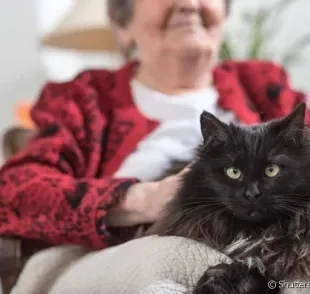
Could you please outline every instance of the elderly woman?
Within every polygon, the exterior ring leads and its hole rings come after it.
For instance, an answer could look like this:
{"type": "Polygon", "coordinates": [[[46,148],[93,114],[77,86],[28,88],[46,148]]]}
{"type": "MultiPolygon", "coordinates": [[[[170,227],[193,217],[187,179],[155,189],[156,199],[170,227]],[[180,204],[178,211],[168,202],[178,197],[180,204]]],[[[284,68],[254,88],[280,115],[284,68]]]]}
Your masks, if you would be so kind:
{"type": "Polygon", "coordinates": [[[50,83],[46,85],[32,111],[32,117],[40,133],[22,151],[3,166],[0,173],[1,220],[0,235],[5,236],[16,236],[26,240],[45,241],[48,245],[67,244],[76,244],[95,249],[102,249],[114,244],[115,239],[121,237],[125,240],[131,238],[135,225],[152,223],[161,217],[161,210],[171,198],[178,182],[179,174],[157,181],[173,160],[190,161],[193,156],[193,151],[200,141],[199,116],[203,109],[213,113],[223,121],[247,124],[259,123],[286,115],[299,103],[305,99],[304,94],[291,88],[285,71],[277,65],[263,61],[233,61],[217,65],[217,58],[223,35],[223,29],[229,8],[229,0],[109,0],[109,11],[118,37],[130,48],[134,47],[138,50],[139,62],[129,63],[118,71],[98,70],[86,70],[67,83],[50,83]]]}

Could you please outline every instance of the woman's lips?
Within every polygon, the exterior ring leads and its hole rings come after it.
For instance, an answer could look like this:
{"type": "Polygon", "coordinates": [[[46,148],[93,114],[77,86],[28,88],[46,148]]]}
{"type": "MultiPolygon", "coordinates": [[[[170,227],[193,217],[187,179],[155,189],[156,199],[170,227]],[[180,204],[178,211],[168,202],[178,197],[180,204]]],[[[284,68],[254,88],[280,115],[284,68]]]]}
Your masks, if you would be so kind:
{"type": "Polygon", "coordinates": [[[168,25],[168,29],[176,29],[193,28],[201,28],[203,27],[203,23],[200,21],[184,21],[180,22],[176,22],[168,25]]]}
{"type": "Polygon", "coordinates": [[[176,28],[193,27],[203,27],[204,25],[204,24],[200,16],[194,15],[190,15],[192,16],[184,17],[172,17],[172,18],[168,24],[168,28],[176,28]]]}

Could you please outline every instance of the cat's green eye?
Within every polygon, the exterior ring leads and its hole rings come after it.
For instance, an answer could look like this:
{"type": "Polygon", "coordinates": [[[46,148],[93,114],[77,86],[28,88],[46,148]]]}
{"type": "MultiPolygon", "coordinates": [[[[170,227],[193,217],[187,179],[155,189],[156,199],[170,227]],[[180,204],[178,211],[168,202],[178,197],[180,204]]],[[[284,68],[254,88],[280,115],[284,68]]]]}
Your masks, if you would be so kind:
{"type": "Polygon", "coordinates": [[[280,170],[280,167],[278,165],[274,164],[271,164],[265,168],[265,175],[270,178],[277,176],[280,170]]]}
{"type": "Polygon", "coordinates": [[[241,178],[242,174],[242,173],[239,169],[232,167],[225,169],[226,174],[230,179],[237,180],[241,178]]]}

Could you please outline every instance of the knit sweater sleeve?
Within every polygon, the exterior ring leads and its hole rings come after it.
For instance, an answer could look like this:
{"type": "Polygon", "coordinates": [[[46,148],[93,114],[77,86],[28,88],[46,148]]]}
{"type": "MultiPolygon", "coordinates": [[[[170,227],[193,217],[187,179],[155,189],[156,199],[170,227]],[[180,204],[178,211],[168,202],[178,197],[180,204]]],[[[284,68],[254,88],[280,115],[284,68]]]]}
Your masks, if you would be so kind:
{"type": "MultiPolygon", "coordinates": [[[[24,238],[45,241],[51,244],[77,244],[92,248],[103,248],[108,246],[110,235],[105,225],[104,219],[108,208],[125,194],[130,186],[138,180],[134,179],[115,179],[111,177],[101,178],[97,176],[104,143],[105,134],[109,123],[109,114],[111,106],[108,95],[103,94],[103,88],[98,87],[93,76],[90,72],[84,72],[72,80],[65,83],[50,83],[45,86],[38,100],[32,110],[32,118],[39,130],[38,134],[21,153],[9,160],[0,170],[0,214],[1,218],[0,235],[5,236],[16,236],[24,238]],[[99,104],[99,97],[104,103],[99,104]]],[[[106,80],[109,84],[109,72],[102,72],[100,77],[102,84],[106,80]]]]}
{"type": "Polygon", "coordinates": [[[240,81],[244,88],[254,107],[256,112],[260,113],[263,121],[267,121],[276,118],[282,117],[290,113],[301,103],[305,102],[308,106],[305,115],[305,121],[308,126],[310,122],[309,94],[308,94],[295,88],[292,84],[289,74],[284,67],[274,62],[261,60],[252,60],[250,61],[245,61],[233,62],[236,66],[240,81]]]}

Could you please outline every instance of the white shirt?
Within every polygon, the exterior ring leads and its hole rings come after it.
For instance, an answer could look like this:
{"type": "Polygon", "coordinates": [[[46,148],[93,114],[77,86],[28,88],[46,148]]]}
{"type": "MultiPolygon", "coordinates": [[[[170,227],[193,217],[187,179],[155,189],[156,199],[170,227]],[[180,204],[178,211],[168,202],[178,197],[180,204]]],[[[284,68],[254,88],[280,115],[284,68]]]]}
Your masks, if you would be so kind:
{"type": "Polygon", "coordinates": [[[218,92],[212,87],[208,88],[176,95],[167,95],[159,92],[147,87],[134,79],[131,83],[131,89],[134,101],[139,111],[146,117],[159,122],[159,126],[139,143],[136,149],[122,164],[114,176],[119,178],[124,177],[134,177],[144,181],[151,180],[160,176],[170,165],[173,160],[189,161],[193,159],[194,153],[197,146],[201,143],[202,139],[200,124],[200,114],[205,110],[213,114],[223,121],[229,123],[236,120],[235,114],[220,109],[218,105],[218,92]]]}

